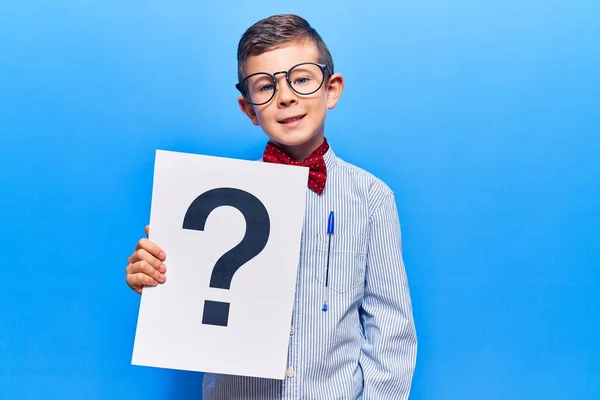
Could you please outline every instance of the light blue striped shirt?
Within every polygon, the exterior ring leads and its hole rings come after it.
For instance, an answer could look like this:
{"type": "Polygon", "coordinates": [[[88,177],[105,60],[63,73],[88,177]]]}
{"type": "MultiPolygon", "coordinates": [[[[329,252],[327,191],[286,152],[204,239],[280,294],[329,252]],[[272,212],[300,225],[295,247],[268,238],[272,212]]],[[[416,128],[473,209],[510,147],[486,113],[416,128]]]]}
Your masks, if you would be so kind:
{"type": "Polygon", "coordinates": [[[204,374],[203,392],[204,400],[226,400],[249,399],[272,400],[286,399],[403,400],[408,398],[415,366],[417,343],[408,284],[402,256],[400,226],[393,192],[382,181],[365,171],[338,158],[330,148],[324,156],[328,173],[325,191],[319,195],[308,189],[294,308],[291,326],[286,379],[280,380],[213,374],[204,374]],[[328,250],[327,222],[330,211],[335,211],[335,231],[331,240],[328,294],[324,291],[328,250]],[[329,311],[322,311],[323,300],[327,294],[329,311]]]}

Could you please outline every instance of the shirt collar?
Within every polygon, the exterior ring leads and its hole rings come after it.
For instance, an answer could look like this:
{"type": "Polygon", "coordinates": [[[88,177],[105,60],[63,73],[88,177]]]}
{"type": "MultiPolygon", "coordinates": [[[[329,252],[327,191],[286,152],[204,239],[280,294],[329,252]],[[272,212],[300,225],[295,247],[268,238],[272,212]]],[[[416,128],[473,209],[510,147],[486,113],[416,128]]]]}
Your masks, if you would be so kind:
{"type": "Polygon", "coordinates": [[[331,143],[330,146],[326,153],[323,156],[326,166],[328,170],[332,168],[336,163],[337,161],[337,157],[335,153],[332,148],[331,143]]]}

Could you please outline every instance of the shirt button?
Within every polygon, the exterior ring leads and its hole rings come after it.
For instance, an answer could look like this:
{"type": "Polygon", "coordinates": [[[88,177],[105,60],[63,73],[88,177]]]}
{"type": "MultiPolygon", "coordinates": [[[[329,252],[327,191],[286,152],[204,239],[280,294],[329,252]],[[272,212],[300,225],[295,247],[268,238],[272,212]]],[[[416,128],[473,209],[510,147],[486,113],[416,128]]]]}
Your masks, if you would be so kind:
{"type": "Polygon", "coordinates": [[[290,328],[290,336],[294,335],[295,334],[295,330],[293,326],[290,328]]]}
{"type": "Polygon", "coordinates": [[[292,378],[295,376],[295,371],[291,369],[288,369],[286,373],[287,377],[292,378]]]}

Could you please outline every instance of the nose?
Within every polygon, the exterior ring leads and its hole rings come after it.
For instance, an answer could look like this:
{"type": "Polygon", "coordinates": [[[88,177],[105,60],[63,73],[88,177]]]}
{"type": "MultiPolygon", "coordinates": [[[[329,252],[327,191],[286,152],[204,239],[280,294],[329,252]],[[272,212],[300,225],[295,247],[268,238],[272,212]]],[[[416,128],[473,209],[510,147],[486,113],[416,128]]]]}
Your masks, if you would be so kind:
{"type": "Polygon", "coordinates": [[[278,77],[277,90],[276,96],[277,104],[281,107],[288,106],[297,102],[297,98],[296,94],[289,86],[285,76],[278,77]]]}

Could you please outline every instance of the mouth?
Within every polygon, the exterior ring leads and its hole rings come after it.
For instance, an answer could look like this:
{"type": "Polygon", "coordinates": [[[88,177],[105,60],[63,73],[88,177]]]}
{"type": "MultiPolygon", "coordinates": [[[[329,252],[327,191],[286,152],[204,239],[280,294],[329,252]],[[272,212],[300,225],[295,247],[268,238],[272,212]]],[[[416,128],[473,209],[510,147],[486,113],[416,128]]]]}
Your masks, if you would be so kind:
{"type": "Polygon", "coordinates": [[[303,119],[306,115],[307,114],[302,114],[304,115],[300,115],[287,118],[280,120],[278,120],[278,123],[283,124],[292,124],[297,122],[303,119]]]}

